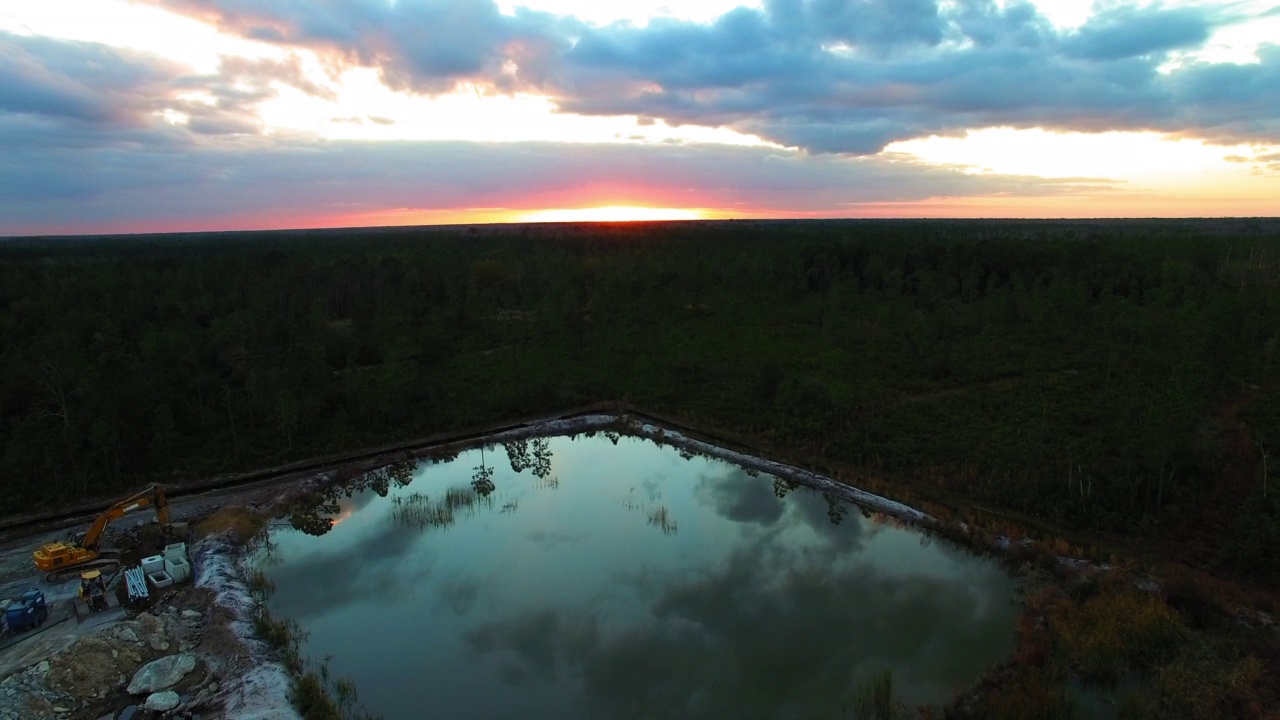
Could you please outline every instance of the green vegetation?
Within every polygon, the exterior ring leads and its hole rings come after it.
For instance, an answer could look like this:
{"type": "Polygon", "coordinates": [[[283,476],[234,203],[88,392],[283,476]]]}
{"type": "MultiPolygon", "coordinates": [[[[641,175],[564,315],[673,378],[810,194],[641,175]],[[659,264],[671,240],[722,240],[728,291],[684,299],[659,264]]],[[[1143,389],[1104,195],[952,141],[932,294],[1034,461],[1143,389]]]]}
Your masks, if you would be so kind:
{"type": "MultiPolygon", "coordinates": [[[[1067,678],[1115,688],[1120,717],[1265,717],[1276,708],[1280,653],[1273,635],[1239,624],[1255,608],[1277,611],[1272,589],[1280,577],[1280,290],[1280,228],[1266,221],[1061,223],[877,222],[764,222],[304,232],[0,242],[0,515],[120,494],[148,482],[192,480],[607,401],[629,402],[892,496],[984,532],[1049,538],[1015,559],[1056,572],[1055,553],[1174,560],[1193,568],[1145,563],[1165,580],[1159,593],[1138,592],[1123,570],[1110,582],[1062,580],[1028,602],[1014,664],[947,714],[965,717],[1076,717],[1081,711],[1067,678]]],[[[294,513],[294,525],[325,532],[337,495],[322,493],[294,513]]],[[[321,668],[299,673],[299,706],[339,693],[321,668]]],[[[536,440],[506,448],[511,461],[554,483],[536,440]]],[[[362,476],[375,491],[410,481],[408,464],[362,476]]],[[[258,629],[288,657],[290,630],[264,615],[258,629]]],[[[881,713],[892,687],[877,680],[873,706],[881,713]]],[[[492,470],[482,462],[472,488],[483,496],[492,470]]],[[[248,518],[220,519],[252,531],[248,518]]],[[[319,700],[311,717],[331,717],[319,700]]]]}
{"type": "Polygon", "coordinates": [[[1280,448],[1280,235],[1264,223],[1135,223],[791,222],[352,231],[4,242],[0,246],[0,360],[1,514],[55,505],[88,495],[110,496],[148,481],[200,478],[599,401],[622,400],[790,451],[797,460],[858,469],[895,482],[901,496],[953,504],[956,497],[1060,529],[1146,536],[1203,567],[1274,583],[1280,576],[1269,550],[1280,540],[1280,498],[1267,459],[1280,448]]]}
{"type": "Polygon", "coordinates": [[[1148,718],[1273,718],[1280,691],[1275,681],[1279,644],[1273,630],[1240,613],[1242,605],[1222,606],[1221,586],[1209,580],[1183,577],[1168,581],[1160,591],[1138,589],[1135,577],[1120,569],[1101,575],[1077,578],[1048,587],[1030,597],[1019,627],[1020,643],[1012,664],[975,692],[972,702],[958,704],[949,715],[971,718],[1010,718],[1028,717],[1089,718],[1102,711],[1099,706],[1112,708],[1103,715],[1133,720],[1148,718]],[[1191,608],[1215,607],[1210,624],[1200,621],[1211,616],[1191,608]],[[1092,704],[1085,701],[1086,692],[1094,697],[1092,704]]]}

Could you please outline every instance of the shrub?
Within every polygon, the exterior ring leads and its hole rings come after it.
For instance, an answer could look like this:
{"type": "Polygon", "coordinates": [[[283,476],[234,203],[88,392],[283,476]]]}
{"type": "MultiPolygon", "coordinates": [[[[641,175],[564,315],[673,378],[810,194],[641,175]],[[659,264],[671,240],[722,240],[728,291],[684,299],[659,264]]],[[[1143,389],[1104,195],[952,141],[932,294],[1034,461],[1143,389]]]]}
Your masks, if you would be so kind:
{"type": "Polygon", "coordinates": [[[1126,671],[1148,668],[1171,656],[1186,636],[1186,631],[1178,614],[1158,597],[1132,588],[1113,590],[1103,590],[1081,603],[1066,600],[1050,617],[1051,630],[1066,652],[1069,661],[1085,679],[1113,681],[1126,671]]]}
{"type": "Polygon", "coordinates": [[[983,697],[966,715],[982,720],[1025,720],[1029,718],[1040,720],[1070,720],[1077,717],[1076,706],[1069,696],[1062,678],[1051,668],[1020,667],[997,688],[983,697]]]}
{"type": "Polygon", "coordinates": [[[1263,709],[1264,701],[1260,694],[1266,683],[1264,664],[1253,654],[1242,654],[1228,640],[1206,637],[1196,642],[1188,643],[1177,657],[1157,672],[1156,679],[1162,716],[1174,718],[1256,718],[1269,717],[1263,709]]]}

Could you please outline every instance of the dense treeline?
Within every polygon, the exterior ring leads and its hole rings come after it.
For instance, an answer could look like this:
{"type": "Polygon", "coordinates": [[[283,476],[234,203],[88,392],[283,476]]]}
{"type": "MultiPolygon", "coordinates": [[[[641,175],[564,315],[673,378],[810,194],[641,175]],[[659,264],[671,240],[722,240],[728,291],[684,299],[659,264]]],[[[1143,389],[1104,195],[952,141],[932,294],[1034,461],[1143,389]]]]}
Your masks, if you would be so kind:
{"type": "Polygon", "coordinates": [[[152,479],[192,479],[600,400],[621,400],[708,423],[1069,528],[1146,534],[1170,539],[1220,538],[1192,553],[1207,565],[1266,579],[1278,576],[1271,551],[1280,541],[1280,423],[1280,230],[1271,223],[1108,223],[818,222],[499,227],[0,241],[0,363],[1,515],[123,490],[152,479]]]}

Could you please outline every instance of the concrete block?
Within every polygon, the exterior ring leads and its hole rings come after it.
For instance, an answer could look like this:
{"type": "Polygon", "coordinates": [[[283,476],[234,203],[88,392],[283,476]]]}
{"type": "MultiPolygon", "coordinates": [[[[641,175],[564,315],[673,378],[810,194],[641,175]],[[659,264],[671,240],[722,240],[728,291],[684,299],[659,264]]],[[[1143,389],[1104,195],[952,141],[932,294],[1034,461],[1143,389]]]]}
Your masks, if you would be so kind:
{"type": "Polygon", "coordinates": [[[174,584],[174,581],[167,571],[162,570],[158,572],[148,574],[148,578],[152,586],[156,588],[161,588],[168,587],[174,584]]]}
{"type": "Polygon", "coordinates": [[[164,557],[160,555],[143,558],[141,561],[141,566],[145,574],[149,575],[153,573],[163,571],[164,569],[164,557]]]}
{"type": "Polygon", "coordinates": [[[185,557],[174,557],[164,561],[164,569],[171,577],[175,583],[180,583],[190,578],[192,573],[190,564],[185,557]]]}
{"type": "Polygon", "coordinates": [[[163,552],[163,557],[167,559],[178,557],[187,558],[187,546],[185,542],[166,545],[163,552]]]}

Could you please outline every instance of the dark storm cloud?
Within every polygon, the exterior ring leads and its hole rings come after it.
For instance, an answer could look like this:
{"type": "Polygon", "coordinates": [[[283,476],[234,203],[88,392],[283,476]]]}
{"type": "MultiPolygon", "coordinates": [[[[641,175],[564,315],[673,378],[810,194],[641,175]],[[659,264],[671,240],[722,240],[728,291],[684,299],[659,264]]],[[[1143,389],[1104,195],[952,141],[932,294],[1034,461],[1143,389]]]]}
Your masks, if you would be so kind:
{"type": "Polygon", "coordinates": [[[1160,72],[1172,52],[1200,47],[1215,27],[1250,19],[1219,8],[1110,4],[1077,30],[1058,30],[1029,3],[964,0],[940,6],[935,0],[768,0],[762,9],[738,8],[707,24],[656,18],[643,28],[623,22],[601,27],[523,10],[504,16],[492,0],[336,0],[321,5],[240,0],[153,0],[169,8],[213,21],[226,30],[285,44],[307,46],[347,62],[379,68],[389,86],[425,92],[447,91],[463,80],[504,91],[521,90],[549,94],[562,110],[587,114],[632,114],[670,122],[729,127],[812,152],[871,154],[893,141],[931,134],[953,134],[970,127],[1003,125],[1085,131],[1150,129],[1231,141],[1280,141],[1280,110],[1261,99],[1280,97],[1280,59],[1273,47],[1259,52],[1260,64],[1191,64],[1160,72]]]}

